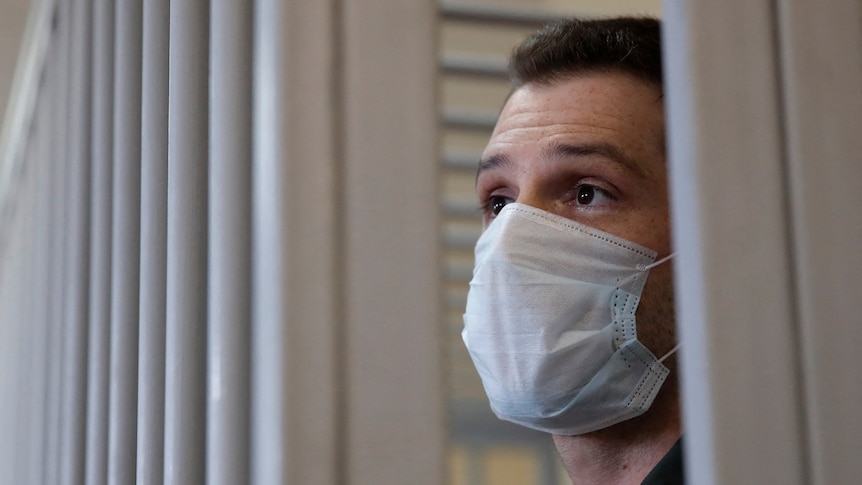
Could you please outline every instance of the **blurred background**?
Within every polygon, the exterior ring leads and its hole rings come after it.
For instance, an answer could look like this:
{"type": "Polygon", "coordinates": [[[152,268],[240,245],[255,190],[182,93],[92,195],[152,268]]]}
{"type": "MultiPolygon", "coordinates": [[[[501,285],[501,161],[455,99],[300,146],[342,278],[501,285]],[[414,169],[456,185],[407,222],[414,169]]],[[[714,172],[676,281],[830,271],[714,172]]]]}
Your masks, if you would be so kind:
{"type": "Polygon", "coordinates": [[[3,0],[0,4],[0,39],[0,113],[5,113],[15,71],[16,64],[18,60],[25,28],[31,4],[30,0],[3,0]]]}

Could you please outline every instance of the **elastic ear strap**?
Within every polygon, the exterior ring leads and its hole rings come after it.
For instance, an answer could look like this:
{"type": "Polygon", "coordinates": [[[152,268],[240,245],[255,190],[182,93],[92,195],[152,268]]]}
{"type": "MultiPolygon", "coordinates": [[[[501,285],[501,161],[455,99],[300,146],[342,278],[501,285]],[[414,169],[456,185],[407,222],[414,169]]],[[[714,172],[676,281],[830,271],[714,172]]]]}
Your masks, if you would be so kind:
{"type": "Polygon", "coordinates": [[[658,359],[658,362],[661,363],[666,359],[677,351],[681,346],[681,342],[680,342],[670,350],[662,357],[658,359]]]}
{"type": "Polygon", "coordinates": [[[645,271],[664,263],[672,258],[677,254],[674,252],[665,257],[647,265],[639,264],[637,266],[638,271],[645,271]]]}

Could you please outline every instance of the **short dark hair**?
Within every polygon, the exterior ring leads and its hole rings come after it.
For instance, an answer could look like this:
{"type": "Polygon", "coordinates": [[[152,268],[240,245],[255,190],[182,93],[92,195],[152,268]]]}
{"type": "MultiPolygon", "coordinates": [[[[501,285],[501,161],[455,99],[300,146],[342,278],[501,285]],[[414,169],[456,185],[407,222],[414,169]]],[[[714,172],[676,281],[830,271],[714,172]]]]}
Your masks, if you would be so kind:
{"type": "Polygon", "coordinates": [[[586,19],[570,18],[551,23],[528,37],[514,49],[510,59],[509,70],[510,81],[515,89],[529,83],[540,84],[552,84],[563,79],[585,73],[622,72],[651,83],[662,89],[661,35],[659,19],[646,17],[619,17],[602,19],[586,19]]]}

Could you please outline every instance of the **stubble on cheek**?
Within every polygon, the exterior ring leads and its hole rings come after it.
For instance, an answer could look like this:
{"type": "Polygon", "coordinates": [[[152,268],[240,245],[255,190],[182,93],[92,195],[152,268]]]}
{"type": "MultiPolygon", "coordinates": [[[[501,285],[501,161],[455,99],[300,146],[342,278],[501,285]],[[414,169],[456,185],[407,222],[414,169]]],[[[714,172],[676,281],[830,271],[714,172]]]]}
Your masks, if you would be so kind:
{"type": "Polygon", "coordinates": [[[639,341],[660,358],[672,349],[677,344],[676,333],[674,298],[673,269],[672,263],[668,262],[650,270],[646,284],[636,314],[636,328],[639,341]]]}

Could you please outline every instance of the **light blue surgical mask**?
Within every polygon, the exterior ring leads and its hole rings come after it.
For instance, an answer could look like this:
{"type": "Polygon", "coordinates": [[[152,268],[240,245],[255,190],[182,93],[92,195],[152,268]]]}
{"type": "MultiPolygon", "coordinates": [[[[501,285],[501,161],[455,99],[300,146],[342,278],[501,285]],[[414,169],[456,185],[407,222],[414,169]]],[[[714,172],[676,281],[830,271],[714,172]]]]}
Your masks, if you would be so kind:
{"type": "Polygon", "coordinates": [[[536,430],[565,435],[576,435],[598,430],[640,415],[648,409],[670,371],[636,337],[635,314],[649,270],[671,257],[655,262],[655,251],[562,217],[520,203],[507,204],[479,240],[476,247],[476,263],[468,297],[462,336],[481,378],[493,410],[498,417],[536,430]]]}

